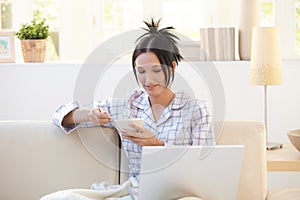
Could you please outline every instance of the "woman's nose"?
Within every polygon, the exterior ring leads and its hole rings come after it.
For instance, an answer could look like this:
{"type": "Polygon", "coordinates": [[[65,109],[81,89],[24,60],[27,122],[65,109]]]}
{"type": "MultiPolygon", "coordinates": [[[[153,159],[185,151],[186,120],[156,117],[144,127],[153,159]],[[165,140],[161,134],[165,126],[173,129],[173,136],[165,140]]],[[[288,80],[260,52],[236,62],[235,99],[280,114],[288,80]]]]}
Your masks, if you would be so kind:
{"type": "Polygon", "coordinates": [[[151,73],[147,73],[146,78],[146,82],[149,82],[147,83],[152,82],[154,81],[153,75],[151,73]]]}

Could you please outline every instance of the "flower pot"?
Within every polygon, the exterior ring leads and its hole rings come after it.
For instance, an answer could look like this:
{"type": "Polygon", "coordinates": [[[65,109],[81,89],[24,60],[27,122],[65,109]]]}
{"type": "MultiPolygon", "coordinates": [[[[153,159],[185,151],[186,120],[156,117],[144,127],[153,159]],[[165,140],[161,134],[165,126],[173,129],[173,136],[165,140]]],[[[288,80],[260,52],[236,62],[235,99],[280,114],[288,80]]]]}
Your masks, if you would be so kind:
{"type": "Polygon", "coordinates": [[[24,62],[44,62],[45,57],[46,47],[47,40],[45,39],[30,39],[26,40],[21,40],[21,45],[23,56],[24,62]]]}

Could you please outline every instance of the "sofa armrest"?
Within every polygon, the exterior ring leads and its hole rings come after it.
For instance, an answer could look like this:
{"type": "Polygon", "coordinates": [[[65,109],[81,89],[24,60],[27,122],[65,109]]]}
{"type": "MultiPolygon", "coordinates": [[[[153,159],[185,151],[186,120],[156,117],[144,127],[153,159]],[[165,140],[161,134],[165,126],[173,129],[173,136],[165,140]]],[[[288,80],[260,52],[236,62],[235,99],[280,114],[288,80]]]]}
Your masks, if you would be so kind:
{"type": "Polygon", "coordinates": [[[0,158],[1,162],[0,169],[0,183],[1,187],[0,194],[0,199],[37,199],[46,194],[60,190],[75,188],[89,188],[93,182],[107,181],[113,184],[119,183],[119,149],[114,147],[118,146],[118,138],[113,129],[96,127],[90,128],[80,129],[76,132],[67,135],[49,121],[45,122],[39,121],[0,121],[0,158]],[[86,145],[91,140],[95,140],[92,142],[99,142],[98,154],[96,156],[90,153],[92,147],[86,145]],[[83,137],[86,144],[83,143],[79,136],[83,137]]]}

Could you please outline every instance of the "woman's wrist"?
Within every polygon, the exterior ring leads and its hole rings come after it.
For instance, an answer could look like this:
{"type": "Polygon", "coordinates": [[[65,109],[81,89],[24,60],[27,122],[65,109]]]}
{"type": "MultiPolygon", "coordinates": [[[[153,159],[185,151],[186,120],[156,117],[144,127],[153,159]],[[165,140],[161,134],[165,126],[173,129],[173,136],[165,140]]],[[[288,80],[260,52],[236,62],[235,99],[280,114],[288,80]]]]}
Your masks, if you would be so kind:
{"type": "Polygon", "coordinates": [[[75,109],[67,114],[64,118],[62,122],[62,124],[63,126],[77,124],[82,122],[86,122],[89,121],[88,114],[91,111],[87,109],[75,109]]]}
{"type": "Polygon", "coordinates": [[[158,145],[156,146],[165,146],[165,142],[161,140],[158,140],[158,145]]]}
{"type": "Polygon", "coordinates": [[[72,116],[74,125],[75,124],[82,123],[82,122],[86,122],[90,121],[89,118],[90,109],[76,109],[75,111],[74,109],[72,116]]]}

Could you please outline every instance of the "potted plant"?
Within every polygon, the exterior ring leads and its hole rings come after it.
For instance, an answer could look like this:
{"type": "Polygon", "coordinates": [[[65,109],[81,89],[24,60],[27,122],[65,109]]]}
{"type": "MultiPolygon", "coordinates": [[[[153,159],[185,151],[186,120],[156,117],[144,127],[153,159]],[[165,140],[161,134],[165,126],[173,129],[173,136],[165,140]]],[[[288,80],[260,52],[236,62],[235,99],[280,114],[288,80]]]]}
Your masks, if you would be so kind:
{"type": "Polygon", "coordinates": [[[19,30],[16,34],[17,38],[21,40],[21,45],[24,61],[25,62],[44,62],[46,49],[47,39],[50,33],[49,30],[49,26],[45,24],[45,19],[38,21],[35,19],[33,20],[32,20],[30,24],[22,24],[20,29],[19,30]]]}

